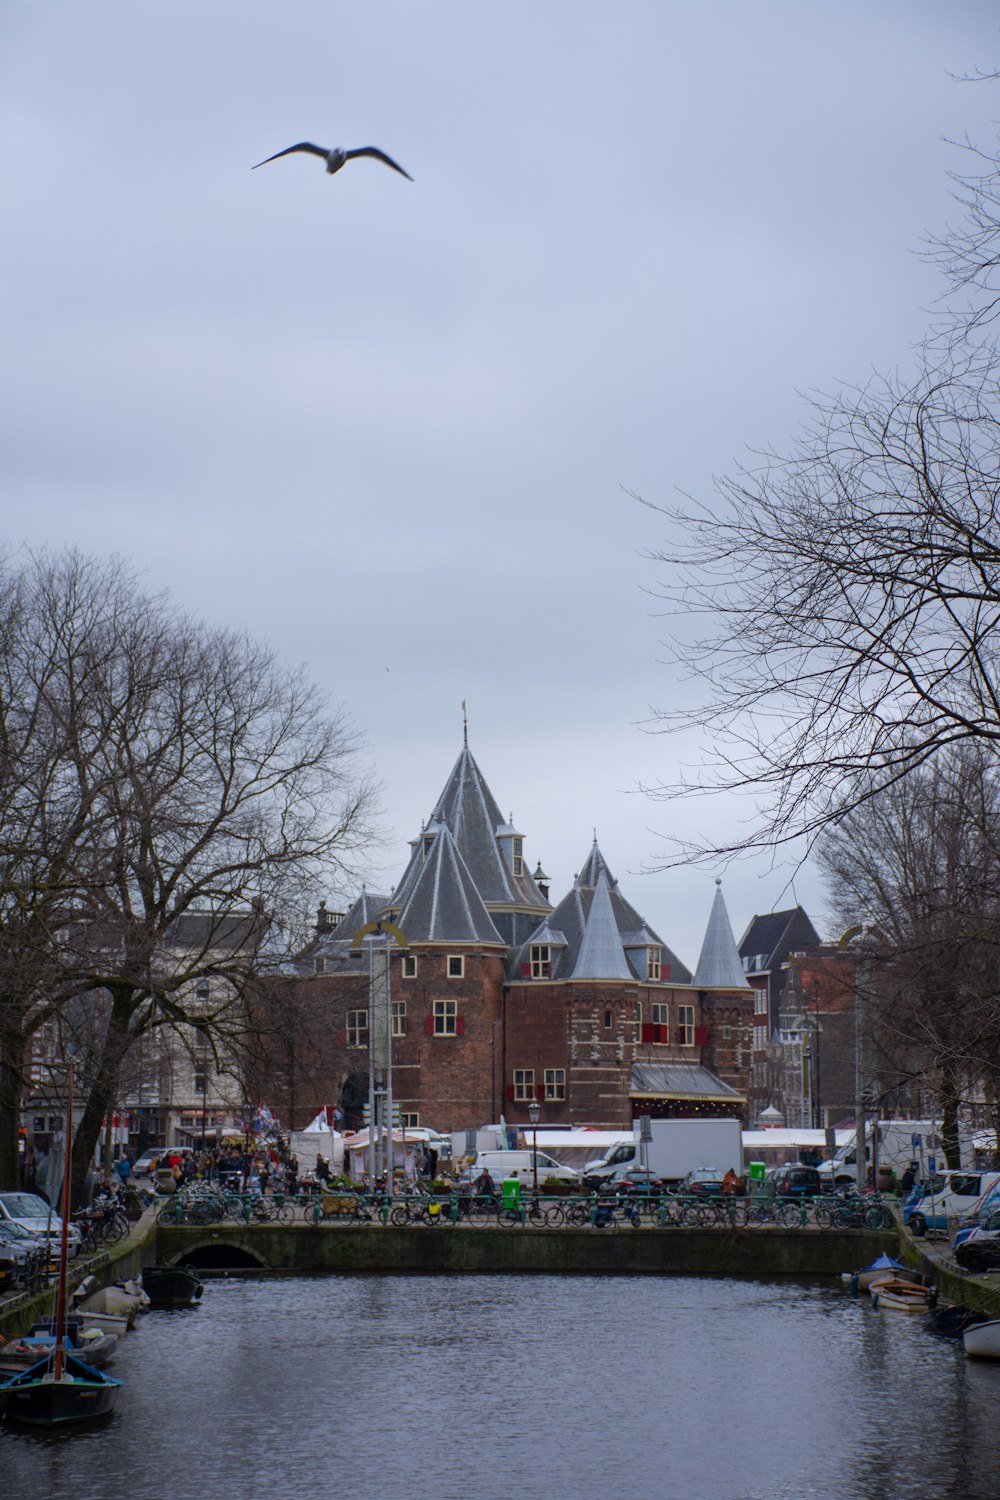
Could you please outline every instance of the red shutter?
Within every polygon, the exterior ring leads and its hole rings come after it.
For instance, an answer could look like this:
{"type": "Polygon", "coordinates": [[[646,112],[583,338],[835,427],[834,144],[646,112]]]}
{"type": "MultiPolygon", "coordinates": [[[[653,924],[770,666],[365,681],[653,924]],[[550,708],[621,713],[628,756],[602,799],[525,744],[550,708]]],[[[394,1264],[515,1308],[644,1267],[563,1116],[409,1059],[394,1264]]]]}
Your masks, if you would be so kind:
{"type": "Polygon", "coordinates": [[[338,1048],[344,1048],[346,1045],[346,1031],[340,1031],[336,1033],[335,1044],[338,1048]]]}
{"type": "Polygon", "coordinates": [[[671,978],[671,968],[669,964],[661,964],[661,981],[669,981],[671,978]]]}
{"type": "Polygon", "coordinates": [[[521,969],[521,975],[522,979],[531,979],[531,966],[529,962],[522,962],[521,969]]]}
{"type": "Polygon", "coordinates": [[[513,1102],[515,1097],[514,1085],[511,1083],[506,1085],[506,1097],[509,1102],[513,1102]]]}
{"type": "Polygon", "coordinates": [[[703,1047],[708,1045],[708,1028],[705,1024],[700,1026],[696,1026],[694,1034],[695,1045],[703,1047]]]}
{"type": "Polygon", "coordinates": [[[463,1015],[456,1015],[456,1035],[459,1036],[463,1035],[465,1030],[465,1019],[463,1015]]]}
{"type": "Polygon", "coordinates": [[[643,1022],[641,1028],[641,1041],[644,1043],[651,1043],[658,1039],[656,1033],[660,1028],[656,1027],[651,1023],[643,1022]]]}
{"type": "Polygon", "coordinates": [[[426,1035],[431,1036],[434,1034],[434,1017],[432,1013],[425,1018],[424,1029],[426,1035]]]}
{"type": "Polygon", "coordinates": [[[684,1045],[685,1041],[685,1028],[678,1026],[676,1034],[676,1041],[677,1045],[684,1045]]]}
{"type": "Polygon", "coordinates": [[[535,1096],[537,1101],[542,1102],[544,1101],[545,1095],[544,1084],[539,1083],[535,1087],[535,1096]]]}

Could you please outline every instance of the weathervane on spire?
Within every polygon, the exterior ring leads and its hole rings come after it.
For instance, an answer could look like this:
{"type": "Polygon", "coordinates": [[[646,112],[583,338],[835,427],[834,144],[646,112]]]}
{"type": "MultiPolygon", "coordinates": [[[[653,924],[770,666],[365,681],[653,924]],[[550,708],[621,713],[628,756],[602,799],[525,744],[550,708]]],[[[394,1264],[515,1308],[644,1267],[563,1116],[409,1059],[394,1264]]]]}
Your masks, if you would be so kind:
{"type": "Polygon", "coordinates": [[[467,748],[468,742],[468,730],[467,707],[466,700],[463,700],[461,704],[463,716],[463,736],[464,744],[467,748]]]}

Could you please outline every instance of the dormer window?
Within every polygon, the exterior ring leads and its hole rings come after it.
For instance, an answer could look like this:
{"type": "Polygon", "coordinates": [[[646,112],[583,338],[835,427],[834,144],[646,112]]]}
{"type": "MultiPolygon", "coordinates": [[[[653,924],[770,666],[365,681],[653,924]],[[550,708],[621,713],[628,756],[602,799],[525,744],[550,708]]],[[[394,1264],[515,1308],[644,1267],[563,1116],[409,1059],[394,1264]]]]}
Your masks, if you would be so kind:
{"type": "Polygon", "coordinates": [[[512,872],[514,876],[519,877],[524,874],[523,849],[523,839],[520,837],[514,837],[511,842],[512,846],[512,872]]]}
{"type": "Polygon", "coordinates": [[[424,834],[422,837],[422,856],[425,861],[428,858],[433,845],[435,834],[424,834]]]}
{"type": "Polygon", "coordinates": [[[661,977],[661,947],[652,945],[647,948],[647,978],[652,981],[659,981],[661,977]]]}
{"type": "Polygon", "coordinates": [[[551,977],[551,950],[549,944],[532,944],[530,948],[531,979],[546,979],[551,977]]]}

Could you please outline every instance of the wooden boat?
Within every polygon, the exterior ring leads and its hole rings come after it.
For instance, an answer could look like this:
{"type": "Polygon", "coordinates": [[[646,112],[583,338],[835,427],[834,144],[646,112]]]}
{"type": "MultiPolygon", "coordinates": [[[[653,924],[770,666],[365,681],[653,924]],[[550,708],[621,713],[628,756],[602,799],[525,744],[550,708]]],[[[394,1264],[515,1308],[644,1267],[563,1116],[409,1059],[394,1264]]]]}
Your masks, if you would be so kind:
{"type": "Polygon", "coordinates": [[[873,1306],[889,1310],[924,1313],[929,1309],[929,1292],[927,1288],[902,1279],[891,1279],[886,1281],[879,1281],[872,1285],[871,1292],[873,1306]]]}
{"type": "MultiPolygon", "coordinates": [[[[906,1268],[902,1264],[883,1253],[869,1265],[854,1274],[858,1291],[870,1290],[872,1281],[880,1278],[897,1276],[905,1272],[906,1268]]],[[[854,1279],[849,1273],[844,1279],[849,1281],[854,1279]]]]}
{"type": "MultiPolygon", "coordinates": [[[[68,1149],[63,1181],[61,1213],[62,1222],[53,1345],[44,1357],[0,1385],[0,1398],[6,1419],[47,1429],[88,1421],[110,1414],[114,1407],[121,1382],[88,1364],[65,1348],[66,1334],[69,1212],[70,1206],[70,1153],[68,1149]]],[[[66,1140],[69,1145],[73,1138],[73,1064],[67,1071],[67,1103],[66,1140]]]]}
{"type": "MultiPolygon", "coordinates": [[[[0,1370],[17,1372],[37,1363],[41,1355],[51,1353],[55,1343],[55,1331],[52,1322],[35,1323],[27,1334],[0,1346],[0,1370]]],[[[66,1319],[65,1348],[95,1368],[103,1368],[114,1354],[118,1344],[118,1334],[82,1326],[79,1319],[66,1319]]]]}
{"type": "Polygon", "coordinates": [[[121,1382],[68,1353],[60,1359],[57,1351],[0,1385],[0,1398],[6,1419],[25,1424],[48,1428],[93,1420],[110,1414],[113,1410],[121,1382]]]}
{"type": "Polygon", "coordinates": [[[1000,1359],[1000,1320],[987,1320],[967,1327],[962,1334],[965,1351],[968,1356],[981,1358],[1000,1359]]]}
{"type": "Polygon", "coordinates": [[[77,1310],[90,1321],[93,1314],[125,1319],[127,1327],[131,1327],[137,1315],[152,1305],[140,1279],[136,1279],[97,1289],[77,1302],[77,1310]]]}
{"type": "Polygon", "coordinates": [[[143,1288],[154,1308],[188,1307],[197,1302],[202,1296],[203,1286],[196,1270],[187,1266],[154,1266],[144,1268],[142,1274],[143,1288]]]}

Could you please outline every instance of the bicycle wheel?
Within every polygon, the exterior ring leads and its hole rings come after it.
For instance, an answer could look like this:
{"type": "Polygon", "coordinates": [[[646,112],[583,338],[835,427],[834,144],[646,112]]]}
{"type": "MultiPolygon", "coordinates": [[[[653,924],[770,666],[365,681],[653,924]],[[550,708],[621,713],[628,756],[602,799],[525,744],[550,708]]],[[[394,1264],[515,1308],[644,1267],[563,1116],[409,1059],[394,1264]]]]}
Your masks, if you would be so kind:
{"type": "Polygon", "coordinates": [[[813,1212],[813,1218],[818,1228],[828,1229],[833,1227],[834,1219],[833,1211],[827,1206],[823,1205],[818,1205],[813,1212]]]}
{"type": "Polygon", "coordinates": [[[778,1222],[781,1227],[788,1228],[800,1227],[801,1222],[801,1214],[799,1208],[793,1204],[783,1204],[778,1210],[778,1222]]]}
{"type": "Polygon", "coordinates": [[[519,1211],[515,1209],[509,1209],[500,1211],[497,1222],[506,1227],[520,1226],[521,1222],[521,1216],[519,1211]]]}
{"type": "Polygon", "coordinates": [[[545,1210],[545,1222],[547,1226],[558,1227],[564,1225],[566,1221],[566,1214],[561,1204],[552,1204],[545,1210]]]}
{"type": "Polygon", "coordinates": [[[178,1224],[183,1221],[180,1203],[169,1202],[157,1211],[157,1223],[163,1225],[178,1224]]]}
{"type": "Polygon", "coordinates": [[[877,1229],[889,1227],[891,1223],[891,1217],[885,1208],[880,1204],[876,1204],[869,1209],[865,1217],[867,1227],[877,1229]]]}

